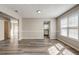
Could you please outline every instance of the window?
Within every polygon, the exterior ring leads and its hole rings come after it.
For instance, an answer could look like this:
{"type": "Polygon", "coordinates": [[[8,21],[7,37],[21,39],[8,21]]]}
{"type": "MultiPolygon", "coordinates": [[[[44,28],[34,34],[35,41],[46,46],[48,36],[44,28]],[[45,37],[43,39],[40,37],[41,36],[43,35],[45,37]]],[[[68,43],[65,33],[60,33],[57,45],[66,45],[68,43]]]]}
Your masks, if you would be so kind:
{"type": "Polygon", "coordinates": [[[61,35],[66,36],[70,38],[78,39],[78,28],[79,30],[78,25],[78,14],[73,14],[75,15],[72,15],[68,17],[61,19],[61,35]]]}
{"type": "Polygon", "coordinates": [[[44,24],[44,29],[48,29],[49,28],[48,24],[44,24]]]}
{"type": "Polygon", "coordinates": [[[61,35],[66,36],[67,36],[67,18],[63,18],[61,21],[61,35]]]}
{"type": "Polygon", "coordinates": [[[74,16],[70,16],[69,19],[69,27],[78,27],[78,15],[72,15],[74,16]]]}
{"type": "Polygon", "coordinates": [[[69,17],[69,37],[72,38],[78,39],[78,15],[73,15],[69,17]]]}
{"type": "Polygon", "coordinates": [[[78,29],[69,29],[69,37],[72,38],[78,39],[78,29]]]}

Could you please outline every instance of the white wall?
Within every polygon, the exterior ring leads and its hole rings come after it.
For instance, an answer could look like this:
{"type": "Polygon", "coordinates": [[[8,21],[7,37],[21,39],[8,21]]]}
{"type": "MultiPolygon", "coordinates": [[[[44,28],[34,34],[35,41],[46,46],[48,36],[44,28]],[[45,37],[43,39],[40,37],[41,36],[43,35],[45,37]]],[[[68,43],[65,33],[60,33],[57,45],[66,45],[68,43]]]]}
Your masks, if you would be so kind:
{"type": "Polygon", "coordinates": [[[50,32],[51,30],[50,35],[50,39],[56,39],[55,34],[56,34],[55,29],[56,31],[56,26],[55,22],[56,24],[55,19],[45,19],[31,18],[25,18],[27,19],[23,19],[22,22],[22,39],[44,39],[44,29],[43,31],[44,27],[44,21],[50,21],[50,32]]]}
{"type": "Polygon", "coordinates": [[[43,22],[40,20],[32,19],[24,20],[23,18],[22,24],[22,28],[23,32],[22,37],[23,35],[23,39],[43,39],[43,29],[42,31],[43,27],[43,22]]]}
{"type": "Polygon", "coordinates": [[[50,22],[50,39],[56,39],[56,19],[51,19],[50,22]]]}
{"type": "Polygon", "coordinates": [[[58,18],[56,21],[57,27],[56,25],[57,29],[57,39],[65,43],[79,51],[79,40],[74,39],[66,37],[60,35],[60,19],[64,17],[69,16],[73,14],[78,13],[79,15],[79,6],[77,6],[77,7],[66,13],[58,18]]]}
{"type": "Polygon", "coordinates": [[[3,40],[4,40],[4,21],[0,16],[0,41],[3,40]]]}

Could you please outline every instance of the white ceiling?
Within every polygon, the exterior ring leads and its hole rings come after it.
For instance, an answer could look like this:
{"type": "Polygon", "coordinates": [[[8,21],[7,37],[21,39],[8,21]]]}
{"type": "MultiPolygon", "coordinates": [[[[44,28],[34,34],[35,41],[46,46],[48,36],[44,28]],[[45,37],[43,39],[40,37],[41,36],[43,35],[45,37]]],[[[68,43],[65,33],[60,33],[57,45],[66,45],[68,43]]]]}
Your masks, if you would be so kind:
{"type": "Polygon", "coordinates": [[[71,8],[75,6],[75,4],[10,4],[12,5],[8,4],[10,5],[5,5],[5,6],[14,10],[18,10],[18,13],[24,18],[54,18],[60,15],[65,12],[71,8]],[[36,10],[41,10],[41,13],[40,14],[36,13],[36,10]]]}

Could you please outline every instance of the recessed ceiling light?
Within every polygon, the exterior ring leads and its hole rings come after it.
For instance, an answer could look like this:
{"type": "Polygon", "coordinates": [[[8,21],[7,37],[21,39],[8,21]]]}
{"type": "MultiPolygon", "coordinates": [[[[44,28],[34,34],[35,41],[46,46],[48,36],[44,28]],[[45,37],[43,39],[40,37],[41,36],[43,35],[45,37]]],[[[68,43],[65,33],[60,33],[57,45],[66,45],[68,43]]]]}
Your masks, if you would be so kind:
{"type": "Polygon", "coordinates": [[[39,10],[35,11],[40,14],[42,12],[39,10]]]}

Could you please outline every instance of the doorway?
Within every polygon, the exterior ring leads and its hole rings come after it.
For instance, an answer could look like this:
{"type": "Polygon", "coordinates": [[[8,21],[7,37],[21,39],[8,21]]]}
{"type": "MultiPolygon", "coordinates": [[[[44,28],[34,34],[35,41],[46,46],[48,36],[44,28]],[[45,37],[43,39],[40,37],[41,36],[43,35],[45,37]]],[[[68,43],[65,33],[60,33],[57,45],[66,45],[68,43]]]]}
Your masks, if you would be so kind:
{"type": "Polygon", "coordinates": [[[19,32],[18,34],[19,28],[19,21],[13,18],[10,18],[4,17],[4,40],[12,41],[10,40],[14,41],[16,38],[18,41],[19,37],[19,32]]]}
{"type": "Polygon", "coordinates": [[[49,38],[50,40],[50,21],[44,21],[44,38],[49,38]]]}
{"type": "Polygon", "coordinates": [[[4,40],[9,40],[10,38],[10,20],[8,18],[4,17],[4,40]]]}
{"type": "MultiPolygon", "coordinates": [[[[6,47],[6,48],[10,48],[11,50],[17,49],[18,45],[19,33],[19,20],[12,17],[8,16],[4,14],[1,14],[0,19],[0,29],[1,27],[0,32],[0,38],[1,36],[0,42],[1,46],[0,44],[1,47],[0,48],[3,49],[6,47]],[[11,48],[12,48],[13,49],[11,49],[11,48]]],[[[6,50],[6,49],[5,48],[5,50],[6,50]]]]}

